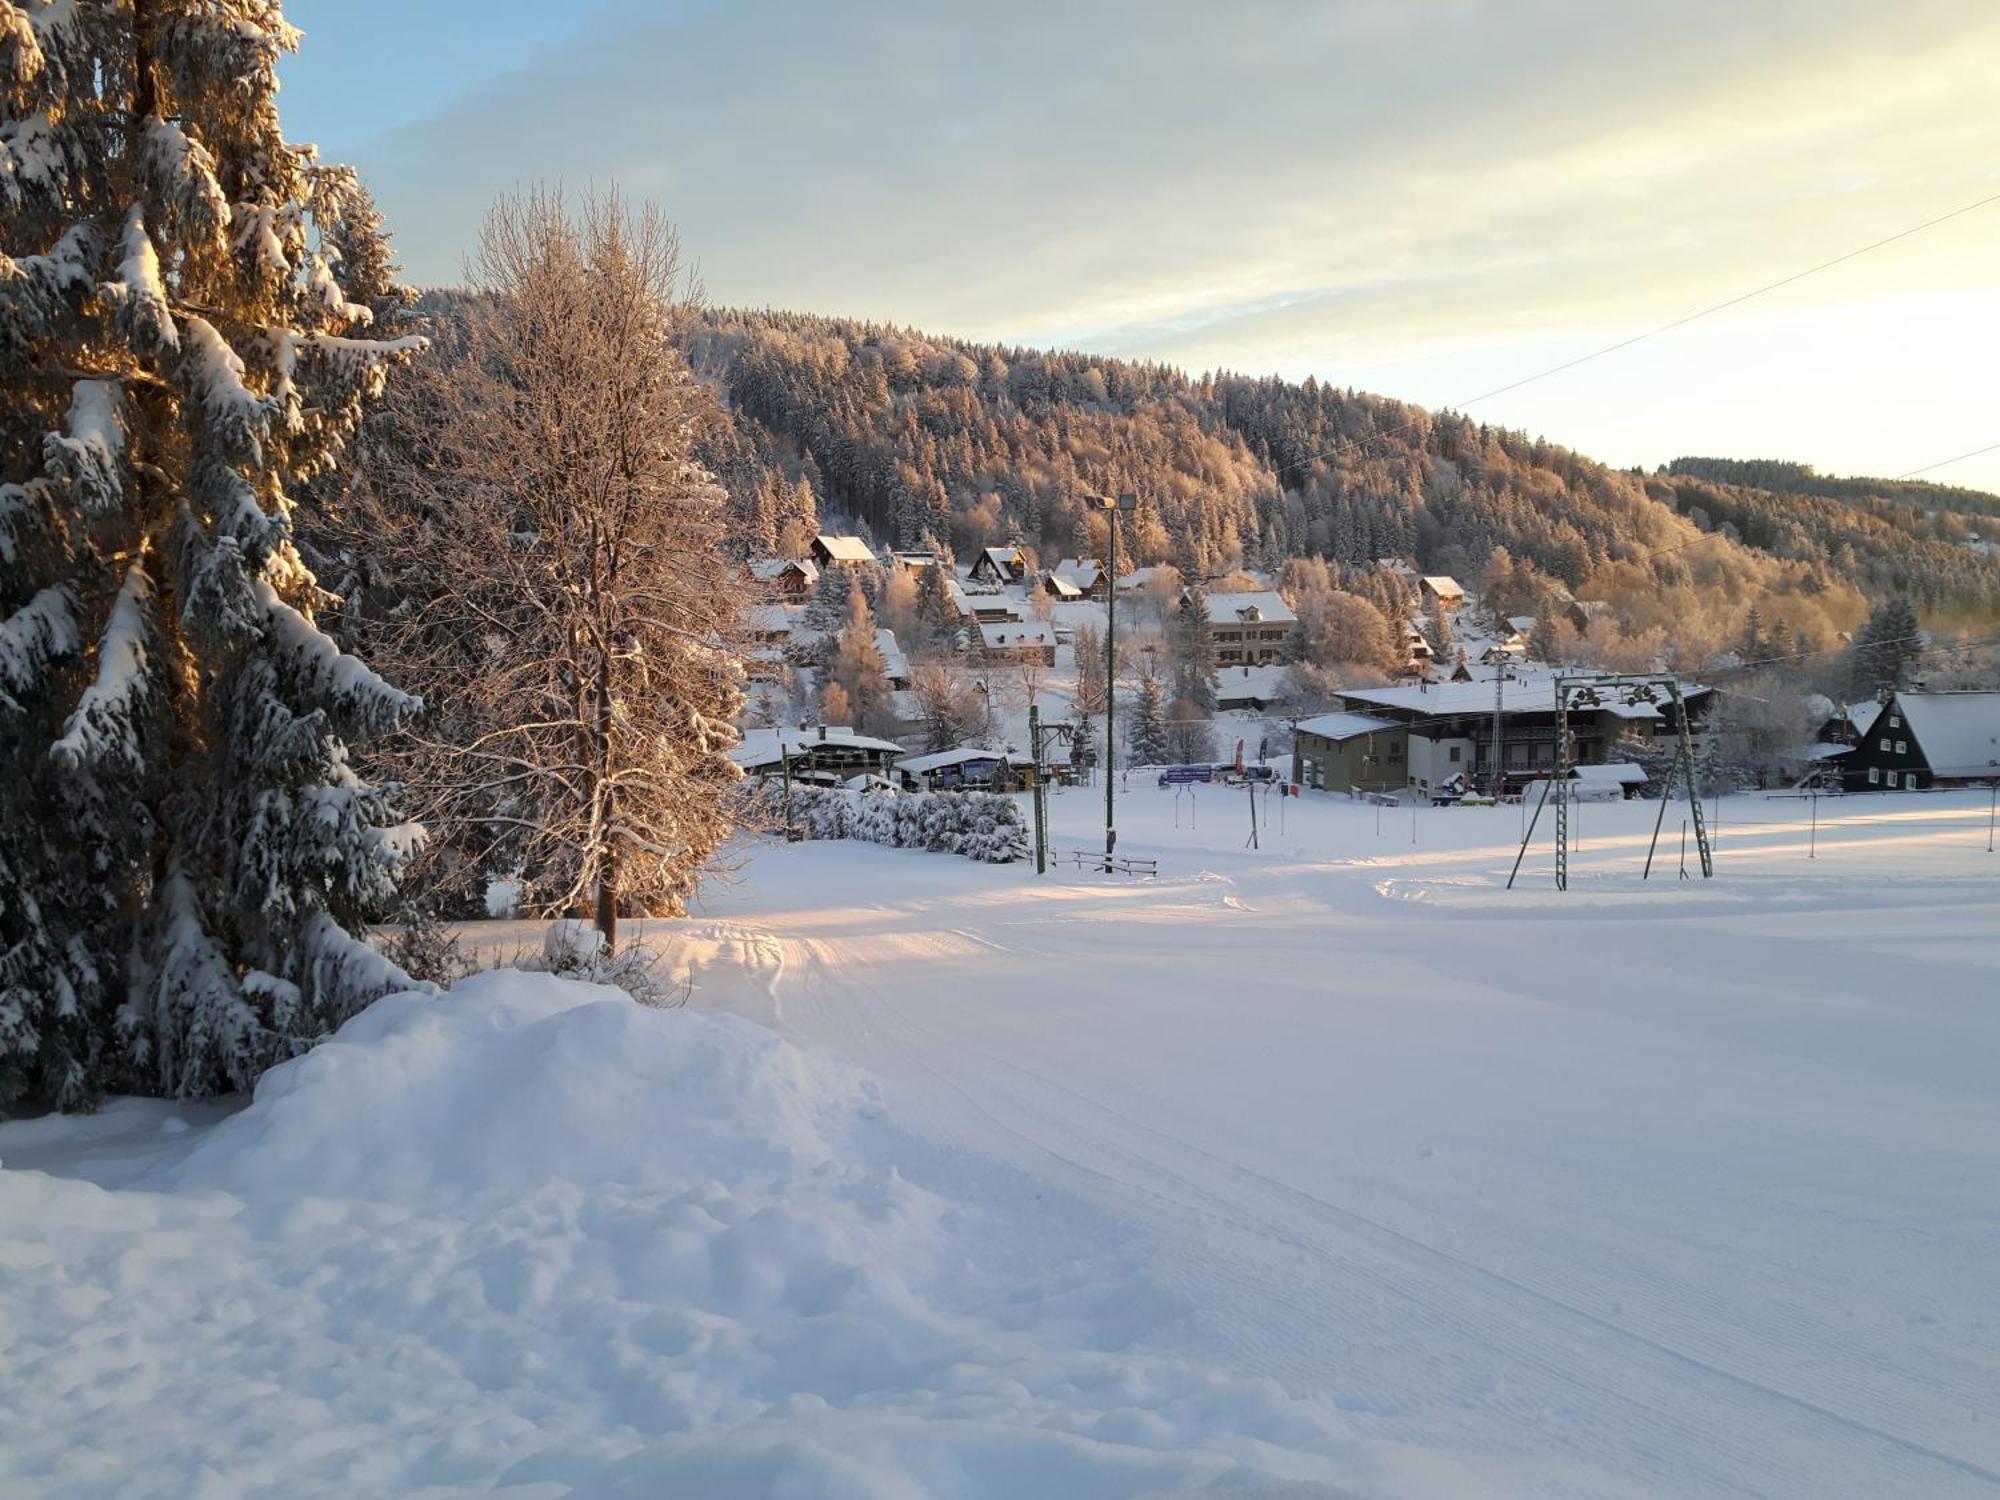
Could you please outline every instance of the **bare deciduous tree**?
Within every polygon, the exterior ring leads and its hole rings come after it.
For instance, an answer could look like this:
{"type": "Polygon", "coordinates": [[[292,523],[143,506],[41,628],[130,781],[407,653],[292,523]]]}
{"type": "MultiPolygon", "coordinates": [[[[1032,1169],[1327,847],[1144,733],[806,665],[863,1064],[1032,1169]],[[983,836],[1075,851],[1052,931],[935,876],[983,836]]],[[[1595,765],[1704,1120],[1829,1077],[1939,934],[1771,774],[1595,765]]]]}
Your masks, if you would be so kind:
{"type": "Polygon", "coordinates": [[[419,436],[372,489],[385,513],[377,544],[402,552],[393,570],[413,587],[384,652],[434,709],[405,747],[403,770],[430,821],[473,843],[486,871],[519,868],[526,904],[545,913],[589,914],[610,942],[620,913],[677,911],[730,827],[726,806],[741,680],[738,638],[747,589],[722,555],[725,495],[691,455],[707,407],[674,338],[697,296],[672,229],[651,207],[633,211],[616,196],[586,197],[573,212],[554,191],[538,190],[497,202],[483,227],[460,356],[420,393],[419,436]]]}

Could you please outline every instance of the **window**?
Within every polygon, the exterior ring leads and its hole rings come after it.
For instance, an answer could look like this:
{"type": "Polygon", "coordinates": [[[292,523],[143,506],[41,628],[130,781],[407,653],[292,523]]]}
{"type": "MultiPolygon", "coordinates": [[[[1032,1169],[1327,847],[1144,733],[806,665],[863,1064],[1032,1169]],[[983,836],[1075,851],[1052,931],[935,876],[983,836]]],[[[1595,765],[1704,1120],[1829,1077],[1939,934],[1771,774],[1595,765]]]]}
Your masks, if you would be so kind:
{"type": "Polygon", "coordinates": [[[1891,751],[1891,746],[1892,742],[1889,738],[1885,737],[1880,740],[1879,745],[1880,750],[1886,753],[1891,751]]]}
{"type": "Polygon", "coordinates": [[[1892,729],[1901,727],[1900,717],[1895,715],[1891,715],[1888,721],[1888,727],[1892,729]]]}
{"type": "Polygon", "coordinates": [[[1898,739],[1895,743],[1895,752],[1899,755],[1907,753],[1906,740],[1898,739]]]}
{"type": "Polygon", "coordinates": [[[1875,785],[1880,783],[1880,769],[1875,767],[1870,767],[1868,773],[1868,780],[1871,785],[1875,785]]]}
{"type": "Polygon", "coordinates": [[[1458,746],[1451,746],[1448,752],[1448,762],[1451,764],[1457,764],[1461,763],[1462,757],[1462,748],[1458,746]]]}
{"type": "Polygon", "coordinates": [[[1392,742],[1389,747],[1388,758],[1393,761],[1399,761],[1403,759],[1404,748],[1401,742],[1392,742]]]}

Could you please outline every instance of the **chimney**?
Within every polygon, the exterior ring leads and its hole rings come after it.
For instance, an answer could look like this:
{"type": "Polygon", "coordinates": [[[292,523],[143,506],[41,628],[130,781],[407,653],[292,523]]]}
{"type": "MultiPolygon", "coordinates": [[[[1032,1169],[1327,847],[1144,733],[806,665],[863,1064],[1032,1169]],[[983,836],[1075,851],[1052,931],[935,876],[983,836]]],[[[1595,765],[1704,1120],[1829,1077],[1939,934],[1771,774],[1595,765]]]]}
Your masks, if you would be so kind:
{"type": "Polygon", "coordinates": [[[819,726],[818,737],[821,742],[824,742],[826,738],[827,728],[823,723],[819,726]]]}

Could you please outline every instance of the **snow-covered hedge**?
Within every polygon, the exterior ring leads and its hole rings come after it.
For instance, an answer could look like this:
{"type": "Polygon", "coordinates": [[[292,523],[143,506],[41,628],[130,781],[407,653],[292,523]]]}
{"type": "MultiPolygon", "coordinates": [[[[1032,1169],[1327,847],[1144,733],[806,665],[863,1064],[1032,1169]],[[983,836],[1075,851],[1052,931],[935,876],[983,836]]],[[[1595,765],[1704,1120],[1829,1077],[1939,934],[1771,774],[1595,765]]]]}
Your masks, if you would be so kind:
{"type": "MultiPolygon", "coordinates": [[[[907,795],[859,792],[830,788],[793,786],[791,793],[791,823],[810,839],[856,839],[891,846],[961,854],[983,862],[1004,863],[1027,857],[1030,839],[1018,804],[1010,797],[976,792],[941,792],[907,795]]],[[[781,830],[786,822],[782,783],[769,779],[749,790],[752,825],[781,830]]]]}

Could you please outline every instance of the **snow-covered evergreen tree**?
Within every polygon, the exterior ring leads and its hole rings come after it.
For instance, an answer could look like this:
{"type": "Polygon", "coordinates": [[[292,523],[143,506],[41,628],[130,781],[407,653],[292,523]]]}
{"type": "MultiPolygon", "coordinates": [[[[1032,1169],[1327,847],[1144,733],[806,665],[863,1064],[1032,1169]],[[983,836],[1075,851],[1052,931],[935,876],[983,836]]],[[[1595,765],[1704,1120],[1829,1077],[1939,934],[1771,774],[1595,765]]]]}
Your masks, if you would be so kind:
{"type": "Polygon", "coordinates": [[[81,1105],[106,1081],[182,1095],[243,1085],[407,978],[349,931],[388,896],[412,835],[395,825],[385,795],[351,771],[344,742],[388,731],[421,705],[337,649],[312,619],[325,600],[290,537],[298,488],[332,463],[392,365],[418,343],[375,336],[376,309],[394,296],[381,226],[354,176],[283,140],[276,110],[276,61],[299,40],[275,0],[0,0],[0,638],[0,769],[8,843],[0,874],[0,1098],[23,1092],[81,1105]]]}
{"type": "Polygon", "coordinates": [[[1166,730],[1164,699],[1159,677],[1148,671],[1141,677],[1136,698],[1127,714],[1126,735],[1126,757],[1129,764],[1139,766],[1166,765],[1171,753],[1166,730]]]}

